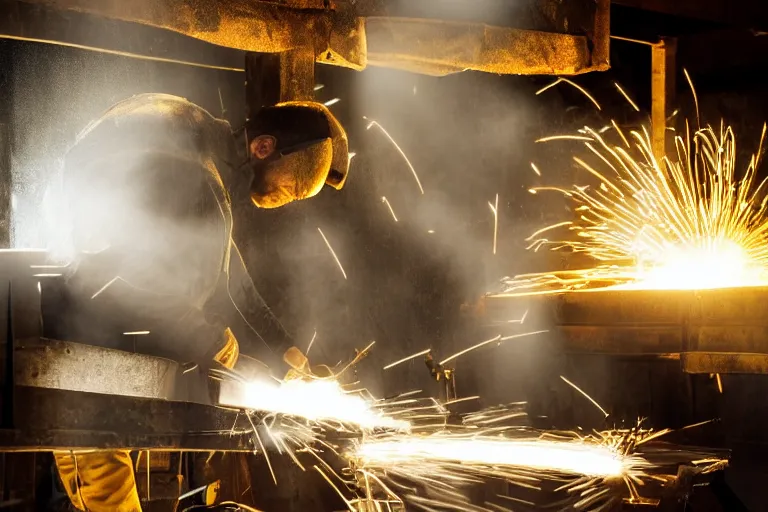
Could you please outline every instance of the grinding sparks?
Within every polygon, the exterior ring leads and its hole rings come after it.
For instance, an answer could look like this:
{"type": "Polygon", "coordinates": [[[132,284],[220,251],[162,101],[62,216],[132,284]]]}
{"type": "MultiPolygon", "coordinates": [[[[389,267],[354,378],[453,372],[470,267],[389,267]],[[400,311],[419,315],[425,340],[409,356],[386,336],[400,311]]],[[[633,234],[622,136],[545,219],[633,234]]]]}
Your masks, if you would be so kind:
{"type": "Polygon", "coordinates": [[[430,353],[432,349],[426,349],[415,354],[411,355],[399,360],[392,363],[384,367],[383,370],[387,370],[405,362],[412,360],[418,357],[424,356],[430,353]]]}
{"type": "Polygon", "coordinates": [[[498,222],[498,208],[499,196],[497,193],[495,199],[495,204],[489,202],[488,204],[493,214],[494,218],[494,223],[493,246],[493,254],[495,255],[497,251],[498,222]]]}
{"type": "Polygon", "coordinates": [[[597,408],[603,413],[606,418],[609,416],[609,413],[604,410],[595,400],[580,388],[572,382],[563,376],[560,376],[561,379],[590,401],[597,408]]]}
{"type": "Polygon", "coordinates": [[[324,103],[324,104],[326,107],[330,107],[340,102],[341,101],[340,98],[334,98],[324,103]]]}
{"type": "Polygon", "coordinates": [[[347,392],[333,379],[292,380],[275,383],[265,379],[243,383],[235,389],[230,390],[229,395],[223,398],[222,404],[246,408],[253,410],[296,417],[311,421],[328,422],[351,425],[366,429],[386,428],[407,430],[410,426],[408,422],[391,418],[379,413],[371,406],[371,402],[356,394],[347,392]]]}
{"type": "MultiPolygon", "coordinates": [[[[315,376],[306,358],[297,357],[297,348],[287,360],[297,373],[279,382],[268,376],[245,379],[233,370],[219,370],[218,375],[240,382],[238,387],[222,387],[222,404],[246,409],[243,415],[249,423],[244,432],[253,436],[253,446],[263,453],[271,472],[270,451],[288,455],[301,470],[307,470],[298,454],[316,458],[315,470],[334,488],[351,512],[397,510],[452,510],[474,512],[509,510],[493,502],[474,503],[469,489],[493,479],[510,482],[508,495],[518,488],[541,491],[537,505],[547,500],[544,489],[554,490],[562,507],[581,512],[606,512],[625,500],[634,503],[656,503],[653,499],[640,496],[639,490],[647,480],[663,486],[676,483],[680,464],[700,474],[723,467],[727,463],[712,453],[676,447],[651,446],[646,453],[642,448],[670,431],[654,432],[638,428],[600,432],[585,437],[573,432],[543,432],[526,427],[525,403],[507,404],[463,415],[451,414],[446,406],[480,398],[476,396],[456,399],[443,404],[434,399],[415,397],[420,391],[406,392],[389,399],[376,400],[366,390],[350,391],[337,380],[371,350],[371,343],[339,372],[323,378],[315,376]],[[321,454],[338,457],[347,467],[337,473],[321,454]]],[[[391,367],[429,352],[423,351],[387,366],[391,367]]],[[[515,496],[497,496],[505,501],[520,501],[515,496]]],[[[498,342],[518,336],[491,339],[498,342]]]]}
{"type": "Polygon", "coordinates": [[[436,435],[424,438],[405,436],[363,443],[357,451],[356,456],[360,458],[363,465],[379,464],[396,465],[421,460],[517,467],[599,477],[620,477],[628,470],[628,465],[620,454],[608,447],[583,443],[548,441],[537,439],[530,440],[466,437],[453,437],[436,435]]]}
{"type": "Polygon", "coordinates": [[[614,82],[615,87],[616,87],[619,92],[633,108],[635,111],[639,112],[640,110],[636,103],[633,101],[620,85],[616,82],[614,82]]]}
{"type": "Polygon", "coordinates": [[[370,121],[366,129],[369,130],[374,126],[378,128],[392,144],[396,149],[402,157],[408,166],[417,184],[422,195],[424,194],[424,190],[418,175],[415,169],[411,163],[407,156],[391,135],[376,121],[370,121]]]}
{"type": "MultiPolygon", "coordinates": [[[[636,504],[658,505],[659,500],[639,495],[648,481],[663,486],[678,483],[679,466],[683,464],[696,474],[704,474],[724,467],[728,462],[711,453],[676,447],[652,446],[654,442],[671,431],[654,431],[635,428],[600,432],[584,437],[572,432],[543,432],[524,427],[503,426],[483,427],[474,418],[485,413],[464,416],[463,425],[425,434],[384,434],[364,437],[348,454],[353,470],[377,477],[376,481],[401,491],[400,499],[411,509],[488,512],[508,509],[491,502],[477,503],[468,497],[470,488],[489,479],[501,479],[512,485],[508,487],[509,493],[515,488],[532,491],[561,493],[553,509],[598,512],[614,510],[624,501],[636,504]]],[[[508,418],[514,416],[514,403],[509,408],[493,411],[508,418]]],[[[496,495],[503,500],[521,502],[516,496],[496,495]]],[[[534,505],[546,507],[546,498],[539,498],[534,505]]],[[[372,486],[366,485],[365,496],[373,496],[372,486]]],[[[386,491],[378,496],[390,497],[386,491]]]]}
{"type": "Polygon", "coordinates": [[[309,343],[306,351],[306,355],[308,355],[316,339],[317,335],[317,331],[315,330],[311,339],[309,343]]]}
{"type": "Polygon", "coordinates": [[[614,144],[588,127],[584,136],[585,156],[572,158],[592,184],[565,189],[538,187],[535,191],[550,190],[565,194],[578,218],[557,223],[538,230],[529,240],[531,249],[567,250],[589,256],[595,265],[582,269],[522,275],[504,281],[508,296],[585,290],[609,287],[615,289],[704,289],[768,285],[768,198],[765,181],[757,177],[766,131],[764,125],[758,150],[742,173],[738,171],[736,159],[736,138],[732,128],[722,125],[717,129],[709,126],[675,137],[675,153],[658,160],[653,153],[650,135],[645,129],[624,133],[613,123],[620,140],[614,144]]]}
{"type": "Polygon", "coordinates": [[[322,230],[318,227],[318,231],[321,235],[324,241],[332,255],[342,273],[345,280],[347,279],[347,275],[339,259],[322,230]]]}
{"type": "Polygon", "coordinates": [[[536,95],[539,95],[548,90],[556,86],[561,83],[565,83],[573,87],[579,91],[591,101],[595,106],[597,110],[601,110],[601,106],[594,97],[590,95],[588,91],[574,82],[570,80],[563,78],[558,78],[556,81],[544,87],[536,92],[536,95]]]}
{"type": "Polygon", "coordinates": [[[398,219],[390,203],[386,197],[382,195],[382,202],[386,205],[390,212],[395,222],[398,222],[398,219]]]}
{"type": "Polygon", "coordinates": [[[499,335],[493,338],[486,340],[461,351],[439,362],[440,366],[441,366],[465,354],[480,348],[494,343],[506,341],[513,339],[521,338],[545,333],[549,332],[546,330],[539,330],[541,331],[536,331],[513,335],[503,337],[499,335]]]}

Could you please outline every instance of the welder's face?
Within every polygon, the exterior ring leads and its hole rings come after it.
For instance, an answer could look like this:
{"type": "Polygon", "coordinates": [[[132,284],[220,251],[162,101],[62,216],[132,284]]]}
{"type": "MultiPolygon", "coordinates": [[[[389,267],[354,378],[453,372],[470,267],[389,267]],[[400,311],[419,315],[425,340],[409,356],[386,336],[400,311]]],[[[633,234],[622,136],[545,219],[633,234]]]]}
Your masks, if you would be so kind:
{"type": "Polygon", "coordinates": [[[260,208],[278,208],[291,202],[315,196],[322,188],[330,171],[333,153],[331,139],[324,139],[300,148],[281,153],[275,150],[276,139],[268,136],[262,136],[251,142],[251,153],[253,177],[250,192],[253,203],[260,208]]]}

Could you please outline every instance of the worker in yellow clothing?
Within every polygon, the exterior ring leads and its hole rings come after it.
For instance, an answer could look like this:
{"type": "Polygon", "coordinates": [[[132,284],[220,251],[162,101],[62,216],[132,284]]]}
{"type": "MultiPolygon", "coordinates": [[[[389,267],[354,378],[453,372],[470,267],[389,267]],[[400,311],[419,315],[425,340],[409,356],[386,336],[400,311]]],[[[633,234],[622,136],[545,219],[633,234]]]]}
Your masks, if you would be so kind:
{"type": "MultiPolygon", "coordinates": [[[[204,377],[213,365],[235,368],[241,348],[239,340],[253,338],[252,326],[263,339],[248,348],[248,353],[271,364],[287,346],[288,338],[254,288],[232,238],[232,202],[244,199],[258,207],[273,208],[316,195],[325,185],[340,190],[346,181],[349,163],[346,133],[326,107],[312,102],[287,103],[263,109],[247,122],[240,145],[230,125],[180,97],[148,93],[120,102],[84,130],[66,157],[62,181],[67,215],[72,227],[71,246],[73,261],[67,281],[67,300],[62,308],[55,337],[175,359],[204,377]],[[145,334],[131,337],[123,333],[139,331],[145,334]]],[[[124,451],[55,453],[59,474],[74,509],[93,512],[132,512],[141,510],[129,453],[124,451]]],[[[206,385],[185,374],[175,399],[208,400],[206,385]]]]}

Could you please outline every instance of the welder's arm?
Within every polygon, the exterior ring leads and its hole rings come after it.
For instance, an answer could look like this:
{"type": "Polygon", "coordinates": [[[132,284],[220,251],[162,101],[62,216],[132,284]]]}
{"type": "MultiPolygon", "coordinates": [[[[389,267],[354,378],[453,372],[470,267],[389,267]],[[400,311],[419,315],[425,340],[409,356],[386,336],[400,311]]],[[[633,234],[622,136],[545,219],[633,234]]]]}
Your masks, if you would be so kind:
{"type": "Polygon", "coordinates": [[[269,365],[279,364],[281,355],[294,344],[290,335],[275,316],[257,290],[247,270],[241,254],[233,241],[226,286],[231,305],[234,310],[228,315],[227,322],[241,344],[240,349],[243,353],[260,360],[269,365]]]}

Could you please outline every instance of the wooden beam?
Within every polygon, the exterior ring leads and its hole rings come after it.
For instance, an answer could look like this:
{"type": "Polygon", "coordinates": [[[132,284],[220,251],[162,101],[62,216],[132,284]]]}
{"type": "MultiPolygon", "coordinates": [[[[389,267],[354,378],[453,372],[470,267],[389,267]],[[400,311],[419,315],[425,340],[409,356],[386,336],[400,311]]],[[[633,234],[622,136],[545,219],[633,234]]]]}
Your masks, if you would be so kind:
{"type": "Polygon", "coordinates": [[[673,104],[675,100],[676,82],[676,55],[677,41],[672,38],[665,38],[652,47],[652,107],[651,112],[652,144],[654,155],[660,165],[666,153],[666,140],[667,136],[666,123],[669,105],[673,104]]]}

